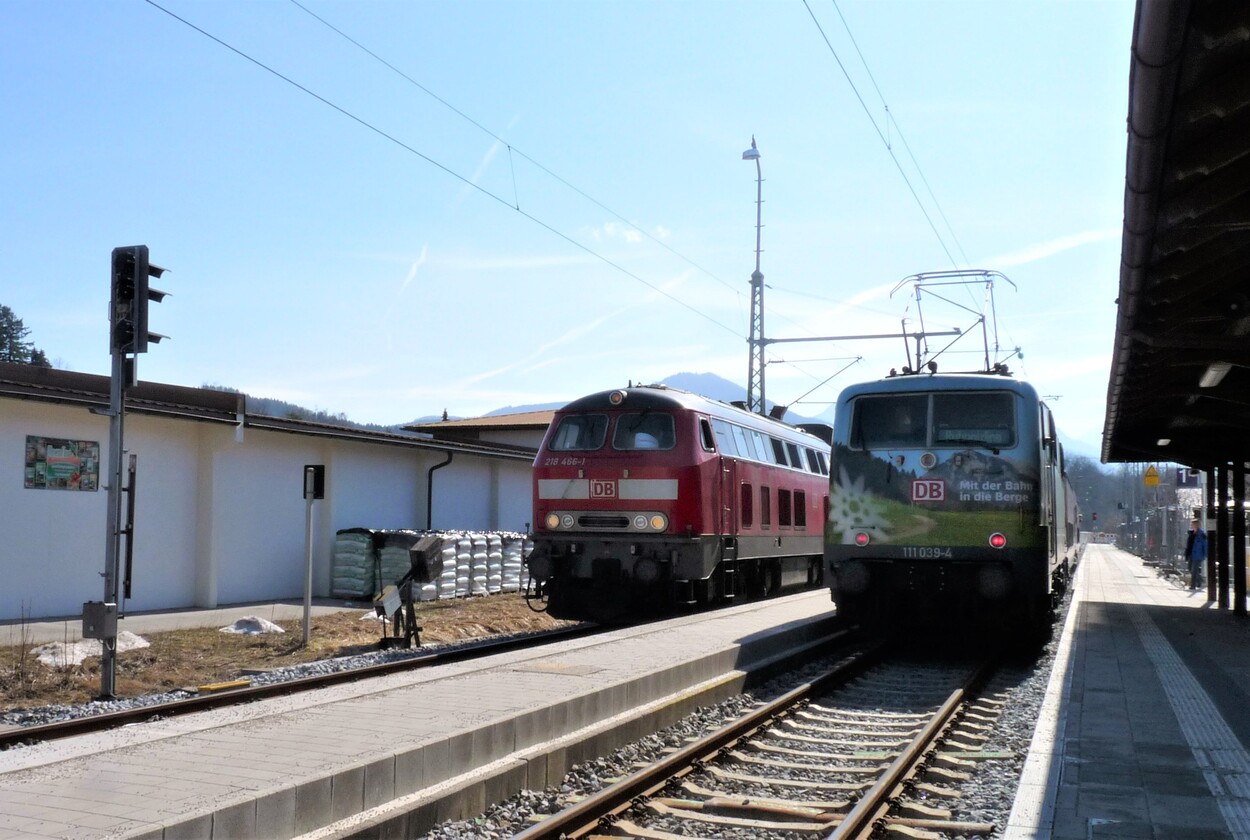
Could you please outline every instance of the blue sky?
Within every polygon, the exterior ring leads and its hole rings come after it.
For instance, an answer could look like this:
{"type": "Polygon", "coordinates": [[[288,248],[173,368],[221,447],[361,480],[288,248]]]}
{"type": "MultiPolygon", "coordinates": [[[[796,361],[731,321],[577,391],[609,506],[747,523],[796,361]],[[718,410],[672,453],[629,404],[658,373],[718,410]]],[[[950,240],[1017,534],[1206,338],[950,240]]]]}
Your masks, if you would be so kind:
{"type": "MultiPolygon", "coordinates": [[[[756,214],[756,167],[741,157],[754,135],[761,153],[766,336],[774,338],[897,332],[918,327],[915,302],[895,285],[914,273],[969,267],[1003,272],[995,297],[999,345],[1024,351],[1010,365],[1049,395],[1066,434],[1096,452],[1103,421],[1118,283],[1132,2],[787,1],[783,2],[288,2],[7,2],[0,11],[10,36],[0,59],[0,176],[7,213],[0,235],[11,262],[0,293],[59,367],[106,375],[108,271],[112,247],[147,243],[172,295],[151,311],[151,329],[171,336],[140,359],[140,378],[189,386],[224,385],[369,422],[396,423],[444,411],[468,417],[504,406],[556,401],[684,371],[711,372],[745,384],[756,214]]],[[[771,345],[766,397],[789,404],[858,357],[864,357],[794,408],[819,415],[841,387],[905,364],[902,340],[771,345]]],[[[926,327],[969,327],[969,313],[925,299],[926,327]]],[[[960,355],[943,357],[944,370],[979,364],[979,334],[960,355]]],[[[980,307],[979,298],[959,289],[959,304],[980,307]]]]}

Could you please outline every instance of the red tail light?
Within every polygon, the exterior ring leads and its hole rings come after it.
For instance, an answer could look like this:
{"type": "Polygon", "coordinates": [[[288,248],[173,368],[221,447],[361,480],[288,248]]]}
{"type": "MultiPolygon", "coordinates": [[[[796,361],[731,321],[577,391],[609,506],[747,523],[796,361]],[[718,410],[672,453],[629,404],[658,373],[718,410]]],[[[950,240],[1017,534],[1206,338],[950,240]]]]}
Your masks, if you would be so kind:
{"type": "Polygon", "coordinates": [[[854,539],[856,546],[867,546],[870,542],[870,537],[868,533],[860,531],[856,533],[854,539]]]}
{"type": "Polygon", "coordinates": [[[997,549],[1001,549],[1005,547],[1007,543],[1006,537],[1002,534],[997,532],[990,535],[989,540],[990,546],[997,549]]]}

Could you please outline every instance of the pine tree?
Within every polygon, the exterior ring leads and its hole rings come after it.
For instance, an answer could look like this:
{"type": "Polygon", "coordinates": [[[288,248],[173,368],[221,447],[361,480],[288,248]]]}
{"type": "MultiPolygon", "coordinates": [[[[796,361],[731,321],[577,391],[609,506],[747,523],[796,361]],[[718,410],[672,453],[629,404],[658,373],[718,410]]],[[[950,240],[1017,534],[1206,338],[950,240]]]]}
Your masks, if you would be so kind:
{"type": "Polygon", "coordinates": [[[30,364],[46,367],[52,366],[45,353],[26,340],[30,331],[8,306],[0,305],[0,361],[30,364]]]}

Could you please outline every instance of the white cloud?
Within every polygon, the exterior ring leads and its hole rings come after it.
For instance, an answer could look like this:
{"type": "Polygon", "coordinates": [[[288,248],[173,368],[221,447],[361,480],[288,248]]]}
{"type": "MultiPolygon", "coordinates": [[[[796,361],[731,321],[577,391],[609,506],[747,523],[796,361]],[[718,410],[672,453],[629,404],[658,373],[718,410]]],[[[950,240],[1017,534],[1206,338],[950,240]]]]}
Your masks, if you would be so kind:
{"type": "Polygon", "coordinates": [[[1122,228],[1117,227],[1087,231],[1031,245],[1013,252],[991,257],[984,260],[984,264],[1001,268],[1022,265],[1042,260],[1060,253],[1088,244],[1119,238],[1122,234],[1122,228]]]}
{"type": "Polygon", "coordinates": [[[615,241],[623,241],[629,244],[636,244],[642,241],[643,235],[637,228],[620,222],[608,222],[603,225],[590,231],[590,235],[596,242],[615,241]]]}
{"type": "Polygon", "coordinates": [[[408,273],[400,287],[400,293],[404,292],[408,286],[415,278],[421,266],[427,262],[428,256],[428,244],[422,246],[420,253],[417,259],[412,263],[408,273]]]}

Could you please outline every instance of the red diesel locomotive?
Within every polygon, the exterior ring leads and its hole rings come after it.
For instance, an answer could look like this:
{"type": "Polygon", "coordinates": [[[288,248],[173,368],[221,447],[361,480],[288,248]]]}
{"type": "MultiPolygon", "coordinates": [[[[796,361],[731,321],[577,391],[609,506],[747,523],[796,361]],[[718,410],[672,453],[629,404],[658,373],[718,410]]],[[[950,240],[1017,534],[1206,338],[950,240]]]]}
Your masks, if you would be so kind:
{"type": "Polygon", "coordinates": [[[823,527],[828,507],[828,443],[809,431],[681,390],[655,385],[600,392],[575,401],[556,412],[533,465],[534,547],[528,561],[533,596],[542,597],[555,617],[605,622],[625,621],[679,607],[721,603],[739,596],[765,596],[788,586],[819,584],[823,566],[823,527]]]}

